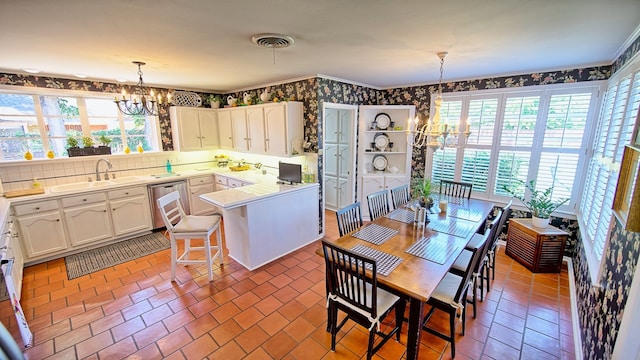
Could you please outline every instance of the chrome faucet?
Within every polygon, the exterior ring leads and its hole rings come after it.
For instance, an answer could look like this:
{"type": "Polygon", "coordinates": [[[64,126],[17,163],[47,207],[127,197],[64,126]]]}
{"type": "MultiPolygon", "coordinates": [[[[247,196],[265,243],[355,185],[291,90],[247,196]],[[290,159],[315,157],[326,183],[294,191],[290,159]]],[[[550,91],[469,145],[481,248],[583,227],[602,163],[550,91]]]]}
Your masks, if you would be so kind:
{"type": "Polygon", "coordinates": [[[112,165],[110,161],[106,159],[102,158],[96,162],[96,181],[100,181],[101,179],[99,171],[99,164],[102,162],[106,162],[108,167],[106,171],[105,172],[105,180],[109,180],[109,176],[108,173],[109,169],[112,169],[112,165]]]}

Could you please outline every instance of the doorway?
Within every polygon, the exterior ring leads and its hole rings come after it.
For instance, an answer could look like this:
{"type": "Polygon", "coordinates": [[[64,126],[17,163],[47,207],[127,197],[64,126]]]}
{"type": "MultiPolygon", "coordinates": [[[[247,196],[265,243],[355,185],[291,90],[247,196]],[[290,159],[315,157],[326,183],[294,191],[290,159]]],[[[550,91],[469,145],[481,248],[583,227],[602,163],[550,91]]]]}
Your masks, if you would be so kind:
{"type": "Polygon", "coordinates": [[[323,146],[324,150],[323,179],[323,189],[324,208],[335,211],[355,201],[356,144],[357,114],[358,109],[357,105],[351,105],[331,103],[323,103],[323,146]]]}

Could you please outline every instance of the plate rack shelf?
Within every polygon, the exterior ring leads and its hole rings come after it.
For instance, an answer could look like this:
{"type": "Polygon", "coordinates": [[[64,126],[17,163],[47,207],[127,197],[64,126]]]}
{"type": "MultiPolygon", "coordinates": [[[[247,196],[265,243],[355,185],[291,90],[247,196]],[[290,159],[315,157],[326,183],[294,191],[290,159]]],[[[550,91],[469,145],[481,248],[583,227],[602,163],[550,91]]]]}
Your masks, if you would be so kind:
{"type": "Polygon", "coordinates": [[[409,183],[411,174],[411,163],[412,151],[411,147],[407,142],[407,128],[409,121],[415,118],[415,105],[361,105],[359,109],[358,156],[358,186],[359,192],[358,199],[363,206],[362,213],[364,218],[368,218],[368,208],[366,204],[366,196],[371,193],[409,183]]]}

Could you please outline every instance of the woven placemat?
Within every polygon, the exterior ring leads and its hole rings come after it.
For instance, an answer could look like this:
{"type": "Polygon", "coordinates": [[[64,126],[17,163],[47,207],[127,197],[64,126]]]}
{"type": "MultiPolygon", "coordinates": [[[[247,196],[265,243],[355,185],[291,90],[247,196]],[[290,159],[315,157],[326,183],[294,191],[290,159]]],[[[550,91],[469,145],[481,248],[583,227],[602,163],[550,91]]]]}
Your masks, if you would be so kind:
{"type": "Polygon", "coordinates": [[[414,211],[408,209],[402,208],[398,208],[389,213],[384,216],[389,219],[405,223],[412,223],[414,220],[415,214],[414,216],[414,211]]]}
{"type": "Polygon", "coordinates": [[[354,232],[352,236],[371,243],[377,245],[381,244],[398,233],[398,231],[394,229],[389,228],[376,224],[370,224],[355,233],[354,232]]]}
{"type": "Polygon", "coordinates": [[[429,223],[429,227],[433,230],[439,232],[463,238],[467,238],[473,232],[477,229],[478,225],[476,222],[472,222],[467,220],[456,218],[447,217],[446,219],[435,219],[429,223]]]}
{"type": "Polygon", "coordinates": [[[420,257],[439,264],[444,264],[458,248],[458,247],[450,243],[450,242],[435,238],[427,238],[423,237],[412,245],[406,252],[412,255],[420,257]]]}
{"type": "Polygon", "coordinates": [[[132,260],[144,256],[166,249],[170,248],[170,242],[161,231],[145,235],[102,247],[71,255],[65,257],[65,262],[69,281],[70,280],[132,260]]]}
{"type": "Polygon", "coordinates": [[[402,262],[402,258],[380,251],[374,249],[363,245],[355,245],[351,250],[355,253],[369,257],[376,260],[376,265],[377,271],[380,275],[387,276],[402,262]]]}

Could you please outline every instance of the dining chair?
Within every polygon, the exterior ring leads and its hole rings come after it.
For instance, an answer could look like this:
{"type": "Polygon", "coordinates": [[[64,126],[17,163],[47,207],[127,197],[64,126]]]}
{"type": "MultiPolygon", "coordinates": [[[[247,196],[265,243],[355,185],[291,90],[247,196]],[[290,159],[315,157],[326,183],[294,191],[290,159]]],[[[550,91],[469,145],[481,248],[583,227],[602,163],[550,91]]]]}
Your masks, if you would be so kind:
{"type": "Polygon", "coordinates": [[[480,253],[479,260],[473,269],[471,280],[472,290],[472,298],[471,302],[473,307],[473,318],[476,318],[477,293],[480,289],[480,301],[483,301],[484,289],[484,281],[489,282],[487,263],[488,265],[487,255],[489,244],[497,229],[501,213],[499,213],[490,224],[490,229],[488,233],[484,234],[475,233],[465,248],[454,262],[449,271],[460,276],[464,275],[465,271],[472,259],[472,253],[476,248],[480,253]],[[485,271],[488,276],[485,277],[485,271]]]}
{"type": "Polygon", "coordinates": [[[390,189],[391,196],[394,209],[396,209],[408,203],[411,199],[409,185],[405,184],[400,186],[390,189]]]}
{"type": "Polygon", "coordinates": [[[367,197],[368,208],[370,216],[370,220],[372,221],[376,219],[389,213],[389,205],[387,195],[388,191],[386,189],[380,191],[369,194],[367,197]]]}
{"type": "Polygon", "coordinates": [[[157,199],[157,204],[165,225],[170,236],[171,248],[171,281],[175,281],[176,268],[177,264],[204,264],[207,266],[209,282],[213,280],[213,272],[212,267],[215,259],[218,258],[219,263],[223,264],[222,250],[223,248],[220,227],[222,216],[218,214],[204,216],[186,215],[180,201],[180,196],[178,191],[174,191],[157,199]],[[204,260],[189,259],[192,251],[204,252],[204,260]],[[184,252],[178,257],[177,240],[184,240],[184,252]],[[203,246],[191,246],[191,239],[203,239],[203,246]],[[215,231],[216,235],[216,245],[211,245],[210,237],[215,231]],[[212,255],[212,251],[216,252],[212,255]]]}
{"type": "Polygon", "coordinates": [[[465,198],[469,199],[472,191],[473,184],[466,182],[459,182],[448,180],[441,180],[440,189],[440,195],[444,195],[448,196],[461,198],[465,198]]]}
{"type": "Polygon", "coordinates": [[[348,250],[322,240],[323,252],[325,261],[327,288],[328,321],[331,334],[331,350],[335,352],[336,340],[336,335],[349,319],[369,330],[367,353],[368,360],[395,334],[399,342],[406,304],[405,300],[377,286],[377,264],[375,260],[352,252],[348,250]],[[395,326],[387,333],[380,332],[380,324],[383,319],[395,308],[395,326]],[[345,312],[346,316],[338,325],[338,310],[345,312]],[[374,346],[376,335],[382,338],[380,342],[374,346]]]}
{"type": "MultiPolygon", "coordinates": [[[[505,225],[511,215],[511,208],[513,200],[511,200],[507,205],[503,207],[501,216],[495,232],[494,237],[490,242],[488,253],[488,270],[491,270],[491,279],[495,280],[495,254],[499,239],[505,225]]],[[[487,292],[490,289],[489,284],[489,280],[487,279],[487,292]]],[[[487,270],[487,278],[489,275],[487,270]]]]}
{"type": "Polygon", "coordinates": [[[363,226],[363,222],[362,218],[360,202],[356,202],[352,204],[347,206],[340,209],[336,212],[337,222],[340,238],[346,234],[356,230],[363,226]]]}
{"type": "MultiPolygon", "coordinates": [[[[466,309],[468,290],[473,271],[481,255],[480,248],[471,250],[471,260],[462,276],[448,272],[435,288],[426,304],[431,306],[431,308],[424,318],[422,324],[422,329],[451,343],[451,358],[455,357],[455,322],[459,311],[462,324],[462,336],[465,332],[466,320],[466,309]],[[448,335],[435,329],[442,327],[437,320],[435,328],[427,327],[428,323],[435,310],[440,310],[446,312],[449,316],[449,324],[450,330],[448,335]]],[[[486,239],[488,235],[479,235],[486,239]]]]}

